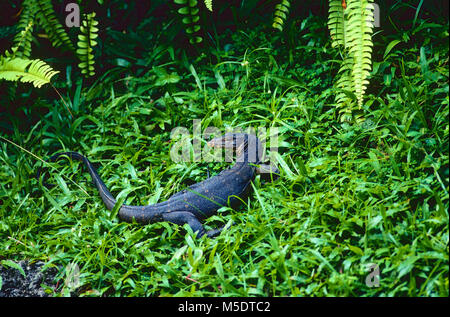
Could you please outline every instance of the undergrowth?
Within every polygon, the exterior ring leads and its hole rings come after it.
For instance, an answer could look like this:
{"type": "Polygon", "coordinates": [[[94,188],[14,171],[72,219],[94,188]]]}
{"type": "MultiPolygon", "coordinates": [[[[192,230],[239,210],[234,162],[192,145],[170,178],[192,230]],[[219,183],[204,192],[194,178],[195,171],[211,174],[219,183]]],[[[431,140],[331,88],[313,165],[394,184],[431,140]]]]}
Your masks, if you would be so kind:
{"type": "MultiPolygon", "coordinates": [[[[78,265],[80,272],[77,290],[67,288],[70,274],[61,268],[58,287],[46,289],[51,295],[109,296],[448,296],[448,209],[449,205],[448,112],[448,24],[423,25],[424,20],[403,33],[375,37],[374,64],[366,101],[361,110],[363,120],[342,121],[334,102],[333,77],[339,69],[336,50],[332,48],[325,32],[325,21],[311,16],[284,26],[288,32],[270,36],[257,28],[251,31],[225,32],[214,39],[214,45],[195,62],[175,58],[179,52],[166,42],[147,42],[152,46],[147,55],[135,55],[99,75],[96,81],[87,83],[79,77],[58,81],[73,117],[59,99],[24,91],[17,97],[32,101],[25,113],[41,114],[39,120],[17,119],[13,114],[1,114],[0,167],[0,260],[42,260],[49,267],[65,268],[70,264],[78,265]],[[215,239],[197,239],[189,228],[166,223],[157,223],[145,226],[120,222],[115,214],[106,209],[83,166],[77,162],[63,160],[49,168],[50,181],[58,185],[49,190],[34,178],[41,161],[57,151],[76,151],[84,154],[98,166],[100,175],[112,192],[128,204],[150,204],[164,200],[177,191],[217,173],[230,164],[197,162],[174,163],[170,158],[172,127],[185,127],[192,133],[193,119],[201,120],[201,127],[279,127],[278,162],[281,178],[273,183],[262,183],[258,177],[248,200],[236,210],[223,208],[205,223],[210,229],[226,224],[230,227],[215,239]],[[380,267],[379,287],[371,287],[366,282],[371,263],[380,267]]],[[[148,23],[137,28],[135,46],[148,29],[148,23]]]]}

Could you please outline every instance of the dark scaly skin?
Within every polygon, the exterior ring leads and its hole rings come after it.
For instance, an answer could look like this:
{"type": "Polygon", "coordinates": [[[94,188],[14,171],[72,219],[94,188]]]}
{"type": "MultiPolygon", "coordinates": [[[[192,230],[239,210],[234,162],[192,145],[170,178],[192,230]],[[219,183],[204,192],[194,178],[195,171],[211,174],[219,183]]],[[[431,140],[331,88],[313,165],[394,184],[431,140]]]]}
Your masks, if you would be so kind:
{"type": "MultiPolygon", "coordinates": [[[[222,171],[217,175],[195,184],[171,196],[167,201],[147,206],[138,206],[122,205],[118,213],[121,220],[128,222],[134,221],[144,224],[162,221],[168,221],[179,225],[188,224],[199,238],[205,234],[210,237],[218,235],[222,229],[217,229],[206,232],[200,221],[215,214],[218,209],[223,206],[236,207],[242,199],[246,197],[250,188],[250,184],[256,173],[256,164],[260,164],[261,154],[261,144],[255,135],[240,134],[226,134],[222,137],[211,140],[208,144],[214,147],[233,147],[237,152],[237,161],[232,168],[222,171]]],[[[116,203],[116,199],[112,195],[89,160],[81,154],[74,152],[65,152],[54,155],[48,159],[53,162],[64,155],[81,161],[85,164],[102,199],[108,209],[112,210],[116,203]]]]}

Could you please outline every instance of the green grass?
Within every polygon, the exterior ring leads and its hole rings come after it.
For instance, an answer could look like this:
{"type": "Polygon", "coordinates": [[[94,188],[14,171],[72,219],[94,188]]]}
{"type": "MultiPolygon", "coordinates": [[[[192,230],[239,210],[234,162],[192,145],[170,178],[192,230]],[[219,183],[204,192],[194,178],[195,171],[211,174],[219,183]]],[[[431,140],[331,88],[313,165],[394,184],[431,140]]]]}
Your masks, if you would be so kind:
{"type": "MultiPolygon", "coordinates": [[[[346,122],[334,102],[333,78],[339,68],[337,52],[331,49],[325,33],[307,32],[293,41],[294,31],[285,35],[292,43],[286,47],[280,46],[283,36],[268,37],[259,29],[246,33],[224,34],[216,39],[217,47],[210,51],[222,62],[199,61],[195,65],[171,59],[174,50],[162,43],[157,56],[150,56],[154,67],[146,71],[114,67],[95,82],[87,84],[76,78],[67,89],[68,103],[74,116],[73,120],[62,103],[37,99],[31,109],[44,109],[42,117],[31,128],[21,129],[13,117],[3,117],[1,121],[13,122],[10,133],[1,133],[0,170],[0,260],[43,260],[50,266],[66,267],[71,262],[80,267],[80,296],[448,296],[449,150],[448,45],[448,24],[434,28],[434,42],[406,41],[394,47],[383,59],[386,43],[402,36],[382,39],[375,47],[375,67],[365,104],[352,120],[346,122]],[[228,223],[229,228],[215,239],[204,238],[197,240],[189,228],[166,223],[158,223],[145,226],[120,222],[115,213],[106,209],[81,164],[64,160],[50,168],[51,181],[58,185],[49,191],[33,178],[42,162],[35,157],[46,158],[58,150],[80,151],[99,165],[99,173],[112,192],[128,204],[149,204],[164,200],[177,191],[206,178],[207,168],[214,175],[230,164],[223,163],[175,163],[170,160],[171,128],[184,126],[191,132],[193,119],[200,119],[202,127],[275,126],[280,128],[278,161],[282,174],[278,181],[263,184],[256,178],[250,198],[237,210],[225,208],[205,223],[211,229],[228,223]],[[380,287],[368,287],[365,282],[371,262],[380,267],[380,287]],[[232,49],[224,50],[219,47],[232,40],[232,49]]],[[[46,290],[54,296],[68,295],[69,291],[62,286],[67,274],[62,269],[60,288],[46,290]]],[[[315,30],[322,21],[309,17],[301,28],[315,30]]]]}

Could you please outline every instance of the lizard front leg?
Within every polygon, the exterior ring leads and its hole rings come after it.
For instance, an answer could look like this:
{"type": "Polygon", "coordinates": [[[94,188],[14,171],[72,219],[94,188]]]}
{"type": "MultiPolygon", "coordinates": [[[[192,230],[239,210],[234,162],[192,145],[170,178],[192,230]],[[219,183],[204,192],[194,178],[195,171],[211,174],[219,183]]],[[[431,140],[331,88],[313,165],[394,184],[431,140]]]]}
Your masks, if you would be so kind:
{"type": "Polygon", "coordinates": [[[271,163],[267,164],[268,163],[261,163],[256,169],[256,173],[260,175],[261,180],[264,182],[268,182],[273,181],[279,178],[280,174],[280,171],[276,166],[271,163]]]}

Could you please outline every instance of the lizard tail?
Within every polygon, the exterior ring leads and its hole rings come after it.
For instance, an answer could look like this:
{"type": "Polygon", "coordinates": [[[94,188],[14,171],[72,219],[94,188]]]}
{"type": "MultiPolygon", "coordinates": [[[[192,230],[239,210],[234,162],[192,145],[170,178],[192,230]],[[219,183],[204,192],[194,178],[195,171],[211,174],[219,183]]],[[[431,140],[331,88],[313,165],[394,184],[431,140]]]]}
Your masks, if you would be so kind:
{"type": "MultiPolygon", "coordinates": [[[[160,208],[169,202],[162,202],[162,203],[146,206],[131,206],[123,204],[119,210],[119,217],[123,220],[129,222],[135,221],[141,223],[148,223],[163,220],[161,215],[160,208]]],[[[82,161],[87,168],[92,178],[94,184],[98,190],[101,197],[106,206],[109,210],[113,209],[116,203],[116,199],[112,195],[98,174],[97,171],[90,161],[84,156],[76,152],[63,152],[51,156],[47,161],[53,162],[56,161],[64,156],[81,161],[82,161]]],[[[37,179],[39,180],[42,168],[39,168],[37,175],[37,179]]],[[[55,185],[49,184],[43,181],[43,184],[47,187],[51,187],[55,185]]]]}
{"type": "MultiPolygon", "coordinates": [[[[112,195],[100,177],[90,161],[84,156],[76,152],[65,152],[52,155],[47,161],[53,162],[58,160],[63,156],[67,156],[73,160],[75,159],[83,162],[87,168],[92,178],[94,184],[97,188],[103,201],[109,210],[112,210],[116,203],[116,199],[112,195]]],[[[41,174],[42,169],[40,167],[37,174],[38,181],[41,174]]],[[[51,187],[55,185],[42,182],[47,187],[51,187]]]]}

